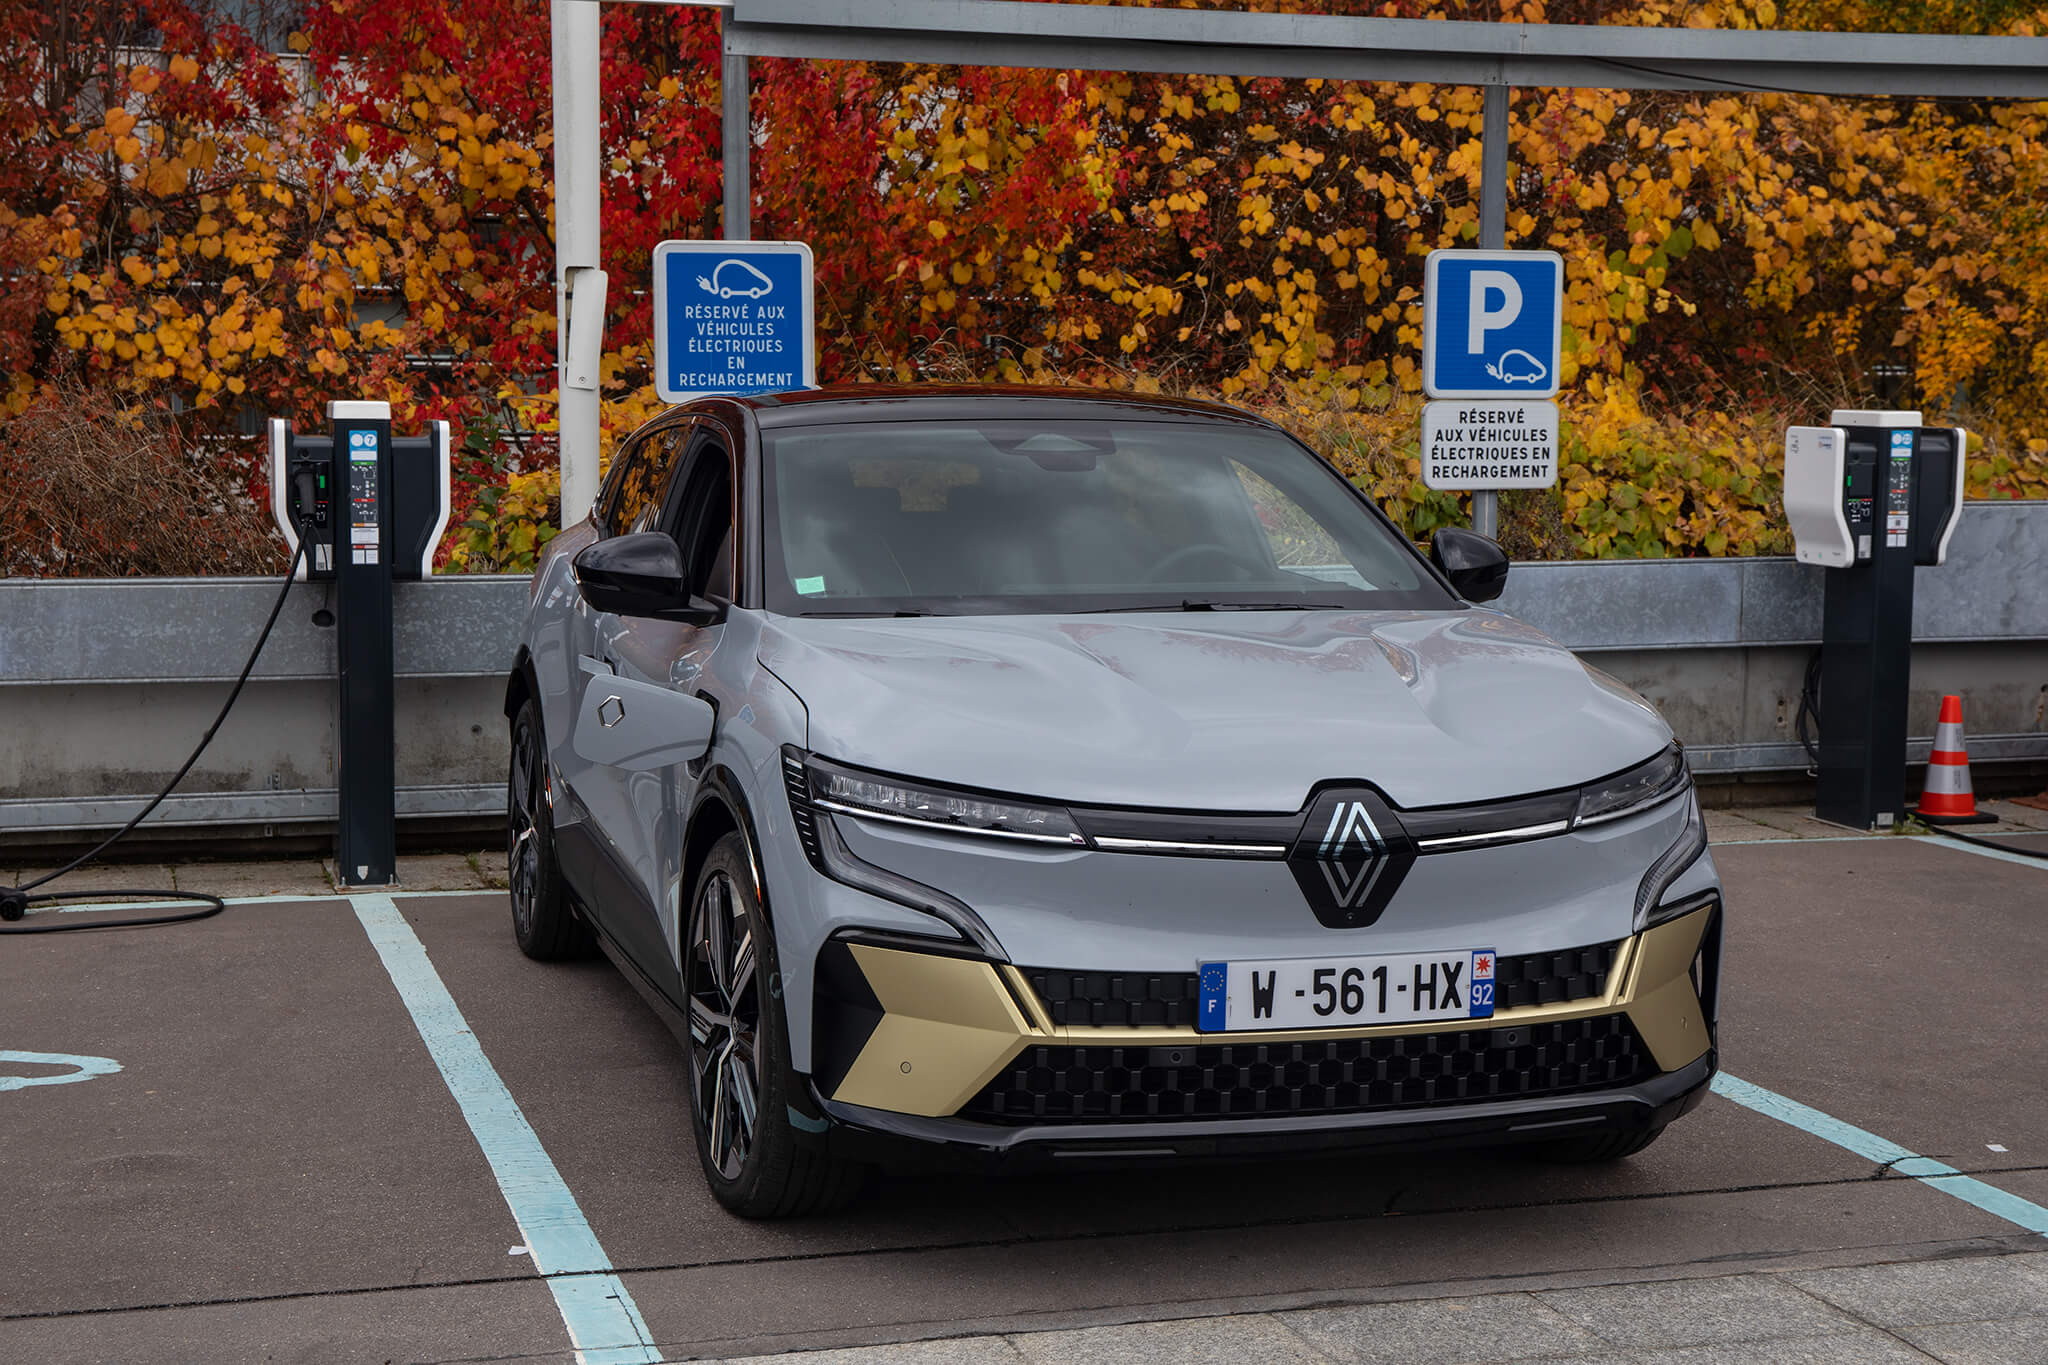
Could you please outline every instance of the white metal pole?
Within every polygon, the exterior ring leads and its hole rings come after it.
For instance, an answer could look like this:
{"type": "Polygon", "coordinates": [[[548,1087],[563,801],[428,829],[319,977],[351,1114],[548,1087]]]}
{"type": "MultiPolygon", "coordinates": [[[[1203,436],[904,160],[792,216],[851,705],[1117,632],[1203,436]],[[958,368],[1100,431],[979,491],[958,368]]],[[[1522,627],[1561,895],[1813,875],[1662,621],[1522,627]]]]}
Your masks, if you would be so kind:
{"type": "Polygon", "coordinates": [[[599,489],[599,395],[595,365],[572,366],[572,358],[602,353],[604,279],[600,268],[600,6],[587,0],[550,0],[553,80],[558,409],[562,523],[565,528],[585,518],[599,489]],[[571,307],[583,272],[590,272],[596,306],[571,307]],[[596,337],[571,338],[572,320],[597,331],[596,337]]]}

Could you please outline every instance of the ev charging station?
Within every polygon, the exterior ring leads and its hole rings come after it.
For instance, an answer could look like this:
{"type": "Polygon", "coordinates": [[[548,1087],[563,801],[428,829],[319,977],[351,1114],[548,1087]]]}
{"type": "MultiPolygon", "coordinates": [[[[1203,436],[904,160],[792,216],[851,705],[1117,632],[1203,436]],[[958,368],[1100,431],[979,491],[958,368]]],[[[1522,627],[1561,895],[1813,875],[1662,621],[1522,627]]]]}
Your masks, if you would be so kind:
{"type": "Polygon", "coordinates": [[[298,578],[332,583],[337,670],[336,772],[338,797],[337,870],[345,884],[356,886],[391,885],[395,879],[394,582],[426,579],[451,511],[451,455],[448,423],[434,420],[420,437],[393,437],[387,402],[337,401],[329,404],[329,435],[297,435],[285,419],[270,419],[269,446],[273,518],[299,558],[298,578]]]}
{"type": "Polygon", "coordinates": [[[1783,497],[1800,562],[1827,567],[1818,715],[1820,728],[1816,812],[1820,819],[1858,829],[1890,828],[1905,818],[1904,784],[1915,568],[1943,564],[1963,506],[1967,433],[1961,428],[1926,428],[1919,412],[1836,410],[1827,427],[1792,427],[1786,433],[1783,497]]]}

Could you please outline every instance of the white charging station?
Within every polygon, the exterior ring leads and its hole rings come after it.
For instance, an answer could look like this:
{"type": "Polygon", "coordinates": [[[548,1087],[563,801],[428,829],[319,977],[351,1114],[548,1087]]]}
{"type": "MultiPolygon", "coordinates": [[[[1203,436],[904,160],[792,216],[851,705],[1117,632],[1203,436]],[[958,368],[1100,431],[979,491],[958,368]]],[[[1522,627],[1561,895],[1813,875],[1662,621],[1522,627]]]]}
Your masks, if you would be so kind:
{"type": "MultiPolygon", "coordinates": [[[[434,559],[450,517],[452,501],[452,453],[449,423],[442,419],[426,422],[422,436],[390,440],[391,474],[395,518],[392,551],[393,576],[400,581],[432,577],[434,559]]],[[[325,531],[334,493],[340,487],[341,473],[333,468],[332,436],[297,436],[287,418],[271,418],[267,424],[270,507],[276,525],[290,550],[297,551],[302,517],[325,531]]],[[[299,581],[327,579],[335,573],[334,547],[329,537],[316,536],[295,573],[299,581]]],[[[331,404],[330,419],[352,416],[362,404],[331,404]]]]}
{"type": "Polygon", "coordinates": [[[1820,726],[1816,766],[1816,813],[1823,819],[1857,829],[1892,828],[1903,818],[1915,568],[1944,564],[1965,500],[1967,432],[1959,428],[1925,426],[1918,411],[1836,410],[1825,427],[1792,427],[1785,434],[1783,502],[1800,562],[1826,567],[1817,697],[1810,698],[1820,726]]]}

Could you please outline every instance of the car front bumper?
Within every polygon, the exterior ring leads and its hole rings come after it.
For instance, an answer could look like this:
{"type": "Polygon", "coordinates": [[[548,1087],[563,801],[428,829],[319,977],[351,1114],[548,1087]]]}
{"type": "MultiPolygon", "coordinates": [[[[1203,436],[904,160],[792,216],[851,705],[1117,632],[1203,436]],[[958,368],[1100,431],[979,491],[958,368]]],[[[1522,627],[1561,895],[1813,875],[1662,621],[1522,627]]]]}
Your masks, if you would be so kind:
{"type": "Polygon", "coordinates": [[[850,936],[831,942],[820,956],[812,1092],[821,1112],[842,1129],[999,1156],[1186,1156],[1347,1146],[1446,1145],[1557,1138],[1665,1122],[1697,1103],[1714,1070],[1713,1026],[1720,920],[1718,896],[1618,943],[1598,989],[1573,998],[1503,1008],[1485,1020],[1269,1032],[1201,1033],[1190,1027],[1081,1025],[1058,1022],[1026,971],[913,940],[850,936]]]}
{"type": "Polygon", "coordinates": [[[957,1157],[1021,1165],[1088,1159],[1107,1162],[1301,1155],[1359,1149],[1414,1151],[1558,1140],[1662,1126],[1696,1107],[1704,1098],[1716,1067],[1712,1049],[1683,1067],[1622,1088],[1545,1099],[1491,1101],[1431,1108],[1344,1114],[1009,1127],[954,1118],[922,1118],[816,1098],[820,1108],[834,1124],[839,1150],[856,1158],[887,1160],[919,1146],[957,1157]]]}

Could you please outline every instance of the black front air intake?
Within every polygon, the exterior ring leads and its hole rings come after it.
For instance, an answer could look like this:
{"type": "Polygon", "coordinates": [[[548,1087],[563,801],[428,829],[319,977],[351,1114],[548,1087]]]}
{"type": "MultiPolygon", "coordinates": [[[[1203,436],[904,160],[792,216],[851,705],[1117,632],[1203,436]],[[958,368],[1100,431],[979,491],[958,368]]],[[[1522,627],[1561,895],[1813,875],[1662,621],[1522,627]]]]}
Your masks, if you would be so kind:
{"type": "Polygon", "coordinates": [[[782,752],[783,775],[794,828],[809,861],[821,871],[827,871],[822,855],[816,821],[816,813],[811,803],[807,774],[800,753],[786,745],[782,752]]]}
{"type": "Polygon", "coordinates": [[[1345,1114],[1563,1094],[1632,1084],[1657,1071],[1647,1049],[1624,1014],[1553,1023],[1386,1037],[1267,1043],[1203,1043],[1190,1046],[1028,1047],[960,1112],[963,1117],[1012,1124],[1345,1114]]]}

